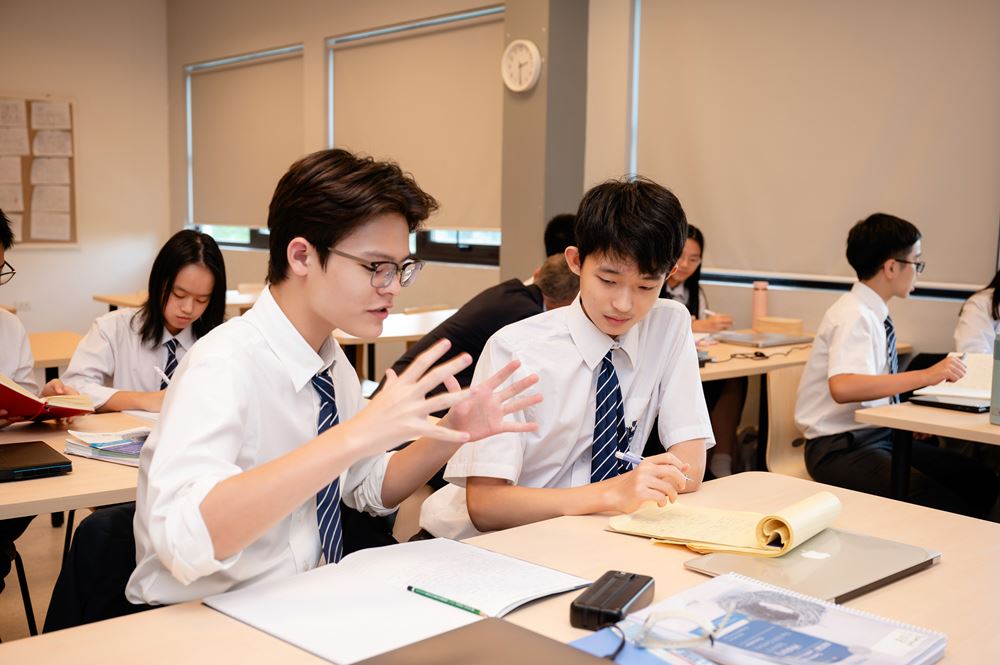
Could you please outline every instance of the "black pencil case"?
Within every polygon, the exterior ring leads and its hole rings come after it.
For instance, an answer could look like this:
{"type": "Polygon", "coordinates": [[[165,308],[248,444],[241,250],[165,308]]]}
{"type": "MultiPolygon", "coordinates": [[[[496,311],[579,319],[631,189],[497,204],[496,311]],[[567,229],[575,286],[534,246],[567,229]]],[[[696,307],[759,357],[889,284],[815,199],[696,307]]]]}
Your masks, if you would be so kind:
{"type": "Polygon", "coordinates": [[[619,622],[629,613],[636,611],[646,606],[652,601],[654,593],[654,579],[648,576],[620,571],[607,571],[578,597],[572,603],[570,609],[570,622],[573,627],[594,630],[619,622]]]}

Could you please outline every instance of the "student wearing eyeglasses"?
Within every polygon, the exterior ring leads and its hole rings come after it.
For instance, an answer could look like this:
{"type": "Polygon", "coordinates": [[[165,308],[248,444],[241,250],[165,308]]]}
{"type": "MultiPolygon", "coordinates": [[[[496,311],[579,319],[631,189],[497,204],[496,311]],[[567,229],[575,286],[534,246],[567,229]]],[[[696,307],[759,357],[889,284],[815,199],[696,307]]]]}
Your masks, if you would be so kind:
{"type": "MultiPolygon", "coordinates": [[[[854,421],[857,409],[898,403],[899,394],[945,381],[957,381],[967,370],[959,357],[948,357],[927,369],[899,372],[896,348],[896,330],[888,309],[889,300],[908,297],[925,265],[921,258],[921,234],[913,224],[892,215],[877,213],[857,223],[848,234],[846,256],[859,281],[833,304],[821,320],[798,390],[795,420],[806,436],[805,461],[810,475],[820,482],[887,497],[890,491],[892,432],[886,428],[875,428],[854,421]]],[[[987,516],[997,496],[997,477],[982,464],[914,437],[908,500],[922,505],[978,517],[987,516]]]]}

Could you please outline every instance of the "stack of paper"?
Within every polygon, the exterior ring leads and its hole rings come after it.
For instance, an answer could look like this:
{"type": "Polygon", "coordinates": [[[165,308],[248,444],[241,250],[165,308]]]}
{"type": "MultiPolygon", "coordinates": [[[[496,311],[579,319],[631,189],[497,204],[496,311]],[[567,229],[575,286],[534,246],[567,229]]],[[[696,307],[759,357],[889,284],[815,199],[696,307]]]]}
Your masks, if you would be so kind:
{"type": "Polygon", "coordinates": [[[992,381],[993,353],[966,353],[964,362],[967,368],[966,375],[958,381],[952,383],[944,382],[916,390],[913,394],[920,395],[931,395],[990,400],[992,381]]]}
{"type": "Polygon", "coordinates": [[[151,431],[149,427],[140,427],[135,429],[101,433],[67,430],[75,439],[66,439],[65,453],[102,460],[138,467],[141,449],[151,431]]]}

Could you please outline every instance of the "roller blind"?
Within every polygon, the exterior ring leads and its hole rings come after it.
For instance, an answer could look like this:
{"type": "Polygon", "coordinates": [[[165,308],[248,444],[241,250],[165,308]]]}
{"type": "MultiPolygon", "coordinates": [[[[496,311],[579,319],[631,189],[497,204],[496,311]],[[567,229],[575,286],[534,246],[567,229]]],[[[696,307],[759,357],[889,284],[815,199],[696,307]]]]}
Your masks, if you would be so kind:
{"type": "Polygon", "coordinates": [[[844,256],[845,235],[854,222],[877,210],[895,214],[914,222],[924,234],[925,281],[982,284],[994,274],[1000,206],[1000,3],[989,0],[900,0],[821,2],[794,0],[644,0],[642,13],[638,171],[671,187],[684,203],[690,219],[706,232],[706,266],[717,268],[853,276],[844,256]]]}
{"type": "Polygon", "coordinates": [[[441,202],[440,211],[429,220],[432,227],[500,227],[502,108],[503,100],[499,64],[504,43],[503,20],[492,18],[336,46],[333,50],[333,140],[338,147],[396,161],[416,178],[418,184],[441,202]]]}
{"type": "Polygon", "coordinates": [[[268,205],[278,180],[291,163],[303,155],[303,81],[301,56],[262,60],[196,72],[191,77],[192,162],[194,206],[194,223],[205,224],[266,226],[268,205]]]}

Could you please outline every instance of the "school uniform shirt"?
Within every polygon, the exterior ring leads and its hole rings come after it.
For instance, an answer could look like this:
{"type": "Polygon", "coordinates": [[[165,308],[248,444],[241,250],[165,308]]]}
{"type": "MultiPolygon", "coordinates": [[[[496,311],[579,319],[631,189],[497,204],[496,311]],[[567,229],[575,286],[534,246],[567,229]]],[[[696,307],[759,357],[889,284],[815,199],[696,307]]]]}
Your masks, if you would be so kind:
{"type": "Polygon", "coordinates": [[[992,300],[994,293],[994,289],[986,289],[972,295],[963,305],[954,334],[957,352],[982,353],[992,353],[996,337],[1000,332],[1000,320],[994,319],[992,315],[992,300]]]}
{"type": "MultiPolygon", "coordinates": [[[[321,555],[315,496],[310,498],[239,553],[223,561],[215,559],[212,541],[199,509],[204,497],[221,481],[285,455],[316,437],[320,403],[310,380],[320,371],[330,367],[340,422],[350,419],[362,406],[358,377],[336,342],[328,338],[317,355],[288,319],[266,289],[247,315],[226,322],[201,339],[178,366],[157,425],[144,447],[140,457],[135,524],[137,565],[125,592],[133,603],[162,604],[184,602],[270,579],[284,578],[316,567],[321,555]]],[[[342,499],[349,507],[381,516],[394,511],[381,505],[381,490],[389,455],[379,455],[356,462],[340,476],[342,499]]]]}
{"type": "Polygon", "coordinates": [[[473,384],[480,383],[515,358],[522,363],[513,380],[535,372],[540,376],[536,388],[545,401],[512,415],[512,419],[538,423],[537,432],[500,434],[463,446],[448,463],[443,477],[451,483],[424,501],[420,525],[436,536],[463,538],[478,533],[469,518],[464,487],[467,476],[499,477],[519,486],[539,488],[567,488],[590,484],[597,383],[602,359],[610,348],[622,393],[626,426],[633,430],[629,451],[640,456],[655,419],[659,414],[659,436],[665,448],[693,439],[705,439],[707,448],[715,444],[701,384],[689,313],[681,304],[659,299],[646,317],[616,341],[601,331],[586,316],[578,298],[571,304],[507,326],[490,338],[476,367],[473,384]]]}
{"type": "Polygon", "coordinates": [[[4,309],[0,308],[0,373],[8,377],[23,388],[36,395],[40,392],[34,377],[34,361],[30,346],[28,337],[21,321],[13,314],[4,309]]]}
{"type": "Polygon", "coordinates": [[[871,288],[860,282],[854,284],[851,290],[840,297],[825,313],[814,340],[798,389],[795,411],[795,422],[809,439],[863,429],[871,427],[855,421],[854,414],[859,409],[890,404],[890,398],[840,404],[834,401],[829,389],[828,378],[841,374],[879,375],[889,373],[885,320],[889,314],[886,302],[871,288]]]}
{"type": "MultiPolygon", "coordinates": [[[[173,337],[165,328],[159,341],[152,347],[143,341],[140,334],[140,325],[135,308],[124,308],[102,315],[95,320],[87,334],[79,344],[62,378],[63,382],[92,399],[95,409],[102,406],[118,391],[156,392],[160,390],[161,378],[154,368],[165,369],[168,355],[166,342],[173,337]]],[[[179,362],[196,342],[190,325],[176,336],[178,343],[175,354],[179,362]]]]}
{"type": "MultiPolygon", "coordinates": [[[[690,298],[690,290],[686,283],[682,282],[671,288],[665,280],[660,297],[678,302],[688,308],[690,298]]],[[[701,319],[706,318],[707,299],[704,290],[699,287],[699,295],[700,293],[698,312],[696,318],[701,319]]]]}

